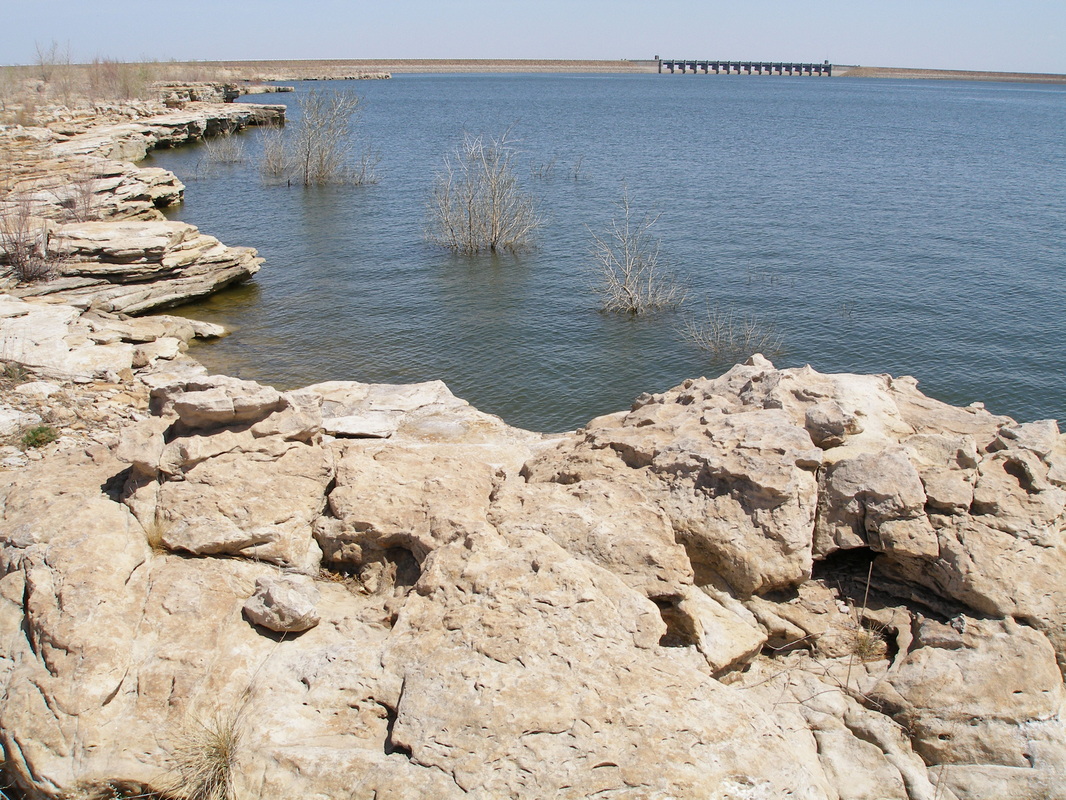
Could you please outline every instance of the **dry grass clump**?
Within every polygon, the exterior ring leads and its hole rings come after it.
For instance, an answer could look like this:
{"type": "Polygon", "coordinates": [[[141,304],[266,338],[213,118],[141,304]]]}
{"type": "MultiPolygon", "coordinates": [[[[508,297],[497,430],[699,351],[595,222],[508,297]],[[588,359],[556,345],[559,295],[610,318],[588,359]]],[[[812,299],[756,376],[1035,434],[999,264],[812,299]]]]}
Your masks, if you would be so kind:
{"type": "Polygon", "coordinates": [[[173,521],[157,510],[154,516],[147,524],[143,525],[146,541],[153,553],[157,555],[164,555],[170,552],[163,541],[173,526],[173,521]]]}
{"type": "Polygon", "coordinates": [[[7,361],[0,359],[0,389],[11,389],[15,387],[31,380],[33,376],[25,366],[15,361],[7,361]]]}
{"type": "Polygon", "coordinates": [[[849,653],[862,663],[878,661],[887,657],[888,647],[881,631],[863,628],[854,632],[849,645],[849,653]]]}
{"type": "Polygon", "coordinates": [[[60,796],[59,800],[174,800],[142,785],[123,782],[117,782],[109,781],[102,785],[84,787],[66,792],[60,796]]]}
{"type": "Polygon", "coordinates": [[[235,800],[234,772],[243,736],[243,721],[241,712],[230,713],[219,712],[205,723],[198,720],[191,721],[183,735],[183,739],[175,751],[172,784],[165,789],[171,795],[188,800],[235,800]]]}

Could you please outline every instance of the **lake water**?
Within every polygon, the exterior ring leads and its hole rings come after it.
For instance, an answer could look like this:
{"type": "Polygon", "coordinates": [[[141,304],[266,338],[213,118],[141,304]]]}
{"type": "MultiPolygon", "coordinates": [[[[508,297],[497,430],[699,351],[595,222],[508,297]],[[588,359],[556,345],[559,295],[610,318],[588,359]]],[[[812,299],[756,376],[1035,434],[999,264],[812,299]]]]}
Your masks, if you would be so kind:
{"type": "Polygon", "coordinates": [[[959,405],[982,400],[990,410],[1028,420],[1066,415],[1066,87],[986,83],[794,78],[630,75],[404,75],[385,81],[296,84],[298,92],[245,99],[289,104],[309,89],[353,90],[364,98],[358,127],[382,156],[376,186],[311,188],[263,185],[256,167],[262,132],[243,133],[248,163],[205,169],[202,147],[157,152],[150,161],[174,171],[188,183],[185,204],[169,213],[232,245],[254,245],[267,262],[255,280],[182,311],[233,328],[234,335],[193,352],[213,369],[287,388],[330,379],[398,383],[442,378],[456,394],[518,426],[545,431],[571,429],[599,414],[626,408],[635,396],[725,369],[676,335],[684,313],[634,319],[601,314],[593,291],[589,231],[604,231],[626,186],[635,209],[661,215],[654,227],[664,256],[689,287],[690,311],[709,305],[758,315],[779,328],[785,347],[777,366],[914,375],[925,393],[959,405]],[[535,250],[515,256],[457,257],[426,242],[423,234],[434,175],[465,132],[494,136],[509,128],[520,143],[519,174],[546,219],[535,250]]]}

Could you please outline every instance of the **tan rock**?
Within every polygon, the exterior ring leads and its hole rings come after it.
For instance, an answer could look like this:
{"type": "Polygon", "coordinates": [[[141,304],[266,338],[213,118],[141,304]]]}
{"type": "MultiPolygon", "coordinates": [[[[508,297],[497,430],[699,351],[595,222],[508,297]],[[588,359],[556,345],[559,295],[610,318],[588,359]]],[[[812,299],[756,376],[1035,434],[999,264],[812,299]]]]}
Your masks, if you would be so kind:
{"type": "Polygon", "coordinates": [[[721,676],[727,672],[744,667],[761,651],[768,638],[762,630],[695,587],[687,586],[682,589],[682,595],[676,607],[677,612],[686,622],[686,627],[691,626],[691,635],[696,648],[703,654],[715,676],[721,676]]]}
{"type": "Polygon", "coordinates": [[[169,480],[134,495],[130,502],[143,519],[151,520],[160,517],[167,522],[161,540],[167,548],[195,554],[233,554],[308,571],[317,569],[320,553],[312,535],[312,525],[325,507],[325,491],[333,476],[333,460],[329,451],[313,443],[293,442],[282,444],[273,439],[254,440],[249,433],[245,446],[236,441],[234,451],[201,454],[191,452],[179,470],[181,480],[169,480]]]}
{"type": "Polygon", "coordinates": [[[1052,484],[1048,479],[1048,467],[1033,451],[1016,449],[998,451],[981,460],[974,489],[973,511],[991,525],[1027,538],[1056,540],[1066,507],[1066,490],[1052,484]]]}
{"type": "Polygon", "coordinates": [[[968,435],[959,436],[925,433],[908,437],[902,442],[919,473],[926,495],[928,506],[945,513],[960,514],[968,512],[973,502],[978,458],[977,447],[973,437],[968,435]]]}
{"type": "Polygon", "coordinates": [[[935,638],[926,646],[927,637],[919,636],[918,645],[875,691],[875,696],[910,733],[915,748],[930,763],[987,764],[1055,770],[1066,750],[1061,739],[1064,690],[1052,647],[1042,634],[1011,621],[989,622],[960,617],[961,634],[957,646],[949,639],[935,638]],[[1055,752],[1050,765],[1036,761],[1042,741],[1055,752]]]}
{"type": "MultiPolygon", "coordinates": [[[[538,482],[521,485],[507,484],[496,496],[491,517],[499,530],[520,537],[533,532],[545,535],[572,554],[609,570],[646,597],[679,598],[684,586],[691,586],[693,578],[692,568],[683,547],[675,542],[671,520],[634,485],[592,478],[573,483],[538,482]]],[[[546,463],[541,459],[536,468],[543,469],[546,463]]]]}
{"type": "Polygon", "coordinates": [[[863,429],[861,422],[855,415],[847,412],[835,401],[823,401],[815,404],[805,411],[805,426],[813,441],[817,446],[827,449],[844,443],[846,436],[861,433],[863,429]]]}
{"type": "Polygon", "coordinates": [[[820,776],[790,759],[785,742],[768,718],[748,710],[741,694],[700,674],[703,658],[691,648],[658,648],[657,643],[665,630],[655,606],[605,571],[584,566],[540,535],[505,542],[483,538],[438,548],[401,615],[385,663],[400,687],[392,740],[416,761],[445,771],[465,790],[491,796],[582,797],[611,792],[627,796],[710,796],[743,788],[772,797],[788,791],[812,797],[828,797],[820,776]],[[763,757],[753,761],[739,755],[755,740],[763,757]]]}
{"type": "Polygon", "coordinates": [[[696,570],[698,583],[710,583],[710,577],[701,577],[701,569],[717,575],[745,595],[798,583],[810,576],[817,487],[814,472],[821,462],[821,451],[814,447],[805,429],[796,425],[780,410],[756,410],[738,413],[722,413],[720,397],[699,382],[690,382],[673,391],[640,403],[620,424],[588,431],[589,446],[614,449],[636,473],[647,472],[660,488],[648,497],[665,509],[678,537],[683,541],[696,570]],[[694,400],[697,391],[707,398],[703,405],[694,400]]]}
{"type": "MultiPolygon", "coordinates": [[[[782,370],[755,358],[718,379],[691,381],[557,438],[528,434],[472,408],[437,383],[406,387],[337,383],[289,393],[204,373],[183,359],[85,384],[65,383],[47,399],[10,391],[0,398],[15,410],[47,403],[49,417],[76,425],[102,424],[115,438],[52,449],[0,474],[0,732],[9,771],[33,799],[102,794],[112,784],[140,793],[176,794],[196,732],[220,725],[241,733],[232,772],[238,794],[267,797],[776,797],[935,800],[1056,797],[1066,763],[1063,731],[1064,557],[1055,475],[1064,449],[1049,425],[1021,431],[976,409],[954,410],[922,397],[911,380],[782,370]],[[370,414],[388,418],[387,438],[338,438],[322,433],[323,421],[370,414]],[[813,445],[808,423],[849,417],[856,423],[825,451],[813,445]],[[814,550],[816,529],[866,551],[853,554],[814,550]],[[856,653],[854,635],[863,625],[884,640],[875,658],[856,653]],[[261,610],[279,635],[250,622],[261,610]],[[282,603],[296,583],[305,602],[282,603]],[[140,419],[149,390],[155,417],[140,419]]],[[[140,325],[105,313],[53,310],[44,320],[65,348],[138,347],[188,335],[180,321],[140,325]]],[[[30,315],[29,303],[0,300],[0,324],[30,315]]]]}
{"type": "Polygon", "coordinates": [[[255,624],[276,632],[287,633],[302,633],[320,623],[320,617],[316,609],[319,593],[310,577],[298,575],[283,575],[257,578],[255,592],[243,606],[244,615],[255,624]]]}
{"type": "Polygon", "coordinates": [[[938,553],[936,534],[925,514],[926,495],[919,475],[903,448],[895,447],[875,453],[864,453],[838,460],[826,470],[823,497],[824,512],[819,518],[816,552],[823,557],[837,549],[868,546],[876,550],[916,557],[935,557],[938,553]]]}
{"type": "Polygon", "coordinates": [[[134,349],[132,359],[132,367],[137,368],[149,366],[161,359],[168,360],[174,359],[186,349],[181,340],[171,337],[165,337],[140,345],[134,349]]]}
{"type": "Polygon", "coordinates": [[[496,471],[489,466],[452,453],[450,447],[409,448],[385,445],[351,443],[345,447],[337,466],[335,488],[329,493],[329,509],[340,525],[317,530],[318,540],[326,560],[361,565],[372,552],[398,547],[407,549],[420,564],[427,555],[441,545],[489,529],[487,514],[496,471]]]}

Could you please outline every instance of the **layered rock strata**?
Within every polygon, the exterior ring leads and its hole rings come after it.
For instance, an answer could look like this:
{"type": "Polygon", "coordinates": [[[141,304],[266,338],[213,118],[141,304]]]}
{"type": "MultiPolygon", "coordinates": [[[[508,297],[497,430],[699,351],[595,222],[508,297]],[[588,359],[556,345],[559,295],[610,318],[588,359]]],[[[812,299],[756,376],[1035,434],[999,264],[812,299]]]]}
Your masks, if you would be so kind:
{"type": "Polygon", "coordinates": [[[169,171],[133,165],[154,148],[177,146],[222,133],[233,133],[250,125],[277,124],[284,120],[284,106],[193,103],[169,111],[160,102],[124,106],[121,111],[104,108],[86,114],[65,113],[41,128],[11,128],[0,132],[0,290],[22,296],[42,295],[53,301],[78,305],[96,304],[108,310],[136,314],[203,296],[254,274],[261,263],[252,248],[225,247],[213,238],[200,235],[193,226],[165,222],[160,209],[181,202],[185,186],[169,171]],[[16,267],[18,249],[33,251],[47,280],[28,282],[16,267]]]}
{"type": "MultiPolygon", "coordinates": [[[[515,429],[456,398],[440,382],[400,387],[337,381],[290,392],[214,375],[177,355],[110,376],[137,414],[98,422],[101,435],[87,440],[61,426],[59,440],[0,474],[0,738],[9,774],[31,799],[146,792],[187,797],[204,730],[230,735],[232,790],[240,797],[904,798],[927,800],[1066,797],[1063,709],[1066,446],[1053,421],[1019,424],[976,407],[957,409],[922,396],[912,379],[778,370],[760,356],[714,380],[695,379],[565,435],[547,437],[515,429]]],[[[57,381],[48,403],[97,384],[57,381]]],[[[71,325],[94,326],[94,313],[70,309],[71,325]]]]}

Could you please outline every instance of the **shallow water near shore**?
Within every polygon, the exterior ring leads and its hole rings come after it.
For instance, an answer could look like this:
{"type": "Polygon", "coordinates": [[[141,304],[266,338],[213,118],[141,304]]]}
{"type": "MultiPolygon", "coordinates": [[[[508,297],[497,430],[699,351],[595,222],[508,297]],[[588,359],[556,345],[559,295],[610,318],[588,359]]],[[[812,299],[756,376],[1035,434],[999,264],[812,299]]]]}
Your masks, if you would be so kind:
{"type": "Polygon", "coordinates": [[[596,415],[628,407],[634,396],[725,369],[680,340],[675,329],[684,313],[635,320],[600,314],[591,286],[590,234],[607,226],[625,184],[636,208],[662,214],[653,230],[662,240],[662,253],[689,286],[690,311],[713,303],[775,322],[787,347],[777,366],[810,364],[819,370],[915,375],[923,392],[955,404],[983,401],[990,410],[1025,420],[1066,416],[1066,224],[1066,87],[852,79],[557,74],[553,75],[401,75],[388,81],[299,83],[296,94],[243,98],[251,102],[287,102],[310,89],[351,89],[365,98],[358,126],[382,155],[377,186],[309,188],[263,185],[256,168],[262,132],[242,133],[246,163],[205,167],[203,147],[157,152],[150,163],[175,171],[188,185],[185,204],[169,212],[232,245],[253,245],[267,261],[255,280],[180,311],[231,327],[233,335],[192,352],[211,369],[288,388],[326,380],[397,382],[442,379],[458,395],[520,427],[547,431],[574,428],[596,415]],[[458,258],[424,241],[425,210],[435,172],[465,131],[497,136],[510,126],[520,144],[519,173],[547,219],[535,250],[515,256],[458,258]]]}

